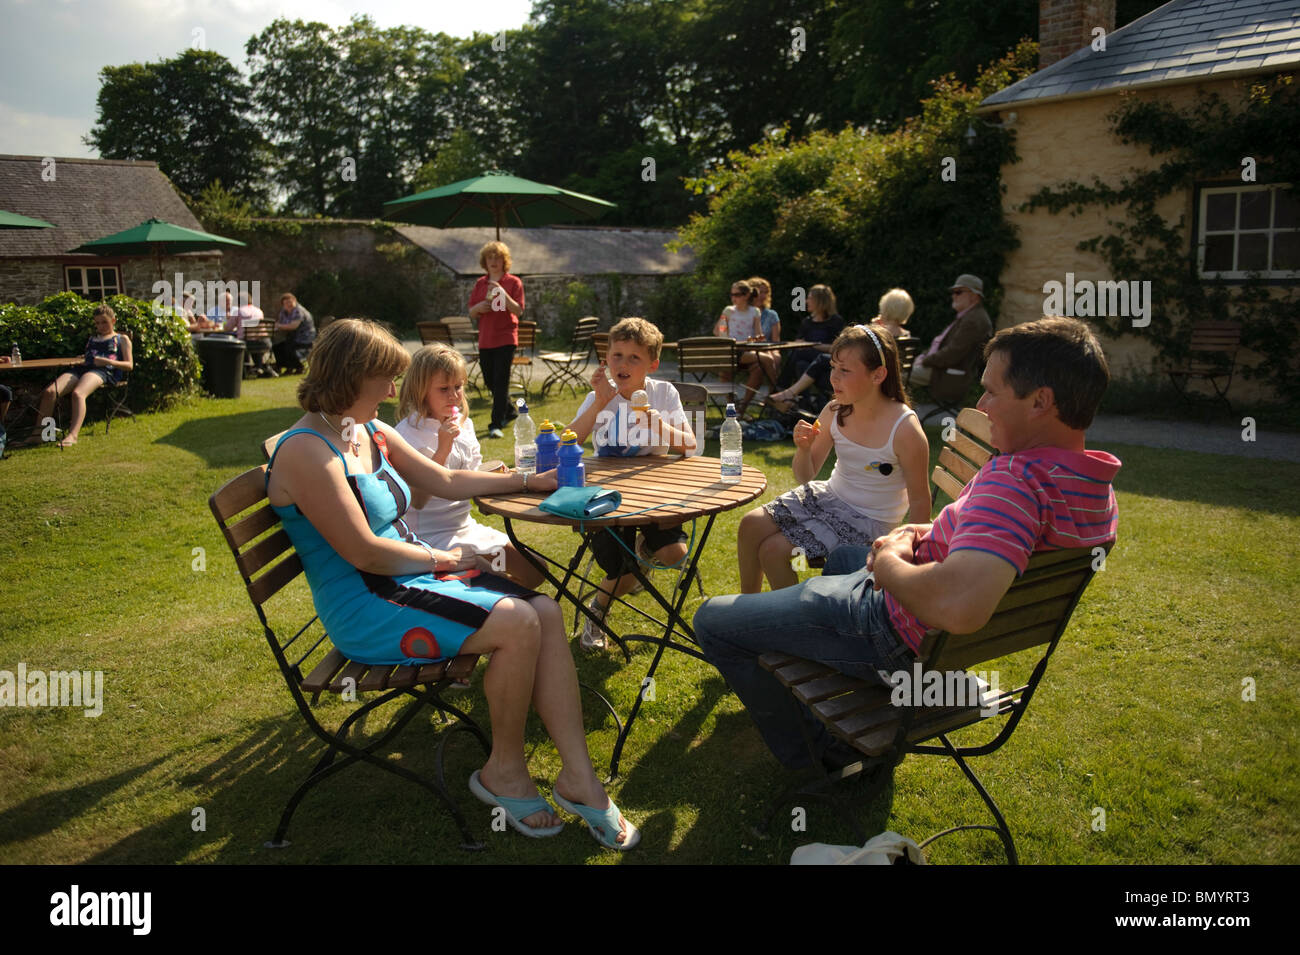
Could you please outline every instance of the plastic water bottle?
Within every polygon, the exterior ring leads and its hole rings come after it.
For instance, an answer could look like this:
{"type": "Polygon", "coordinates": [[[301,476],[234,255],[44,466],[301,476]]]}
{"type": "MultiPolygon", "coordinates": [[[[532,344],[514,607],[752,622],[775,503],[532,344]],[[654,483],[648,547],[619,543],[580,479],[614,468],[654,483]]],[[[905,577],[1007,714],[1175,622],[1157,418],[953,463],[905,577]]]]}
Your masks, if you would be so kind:
{"type": "Polygon", "coordinates": [[[721,482],[725,484],[733,484],[741,482],[743,457],[742,448],[742,433],[734,403],[728,403],[726,409],[726,419],[719,431],[721,466],[721,482]]]}
{"type": "Polygon", "coordinates": [[[585,466],[582,459],[583,447],[578,443],[576,433],[566,428],[558,453],[557,487],[585,487],[585,466]]]}
{"type": "Polygon", "coordinates": [[[539,473],[544,472],[557,468],[559,463],[558,452],[560,444],[560,436],[556,434],[555,427],[549,420],[544,420],[539,429],[535,442],[537,451],[536,462],[536,469],[539,473]]]}
{"type": "Polygon", "coordinates": [[[536,442],[537,428],[529,413],[525,401],[520,399],[517,406],[518,416],[514,423],[515,467],[518,472],[526,474],[536,473],[536,461],[537,453],[536,442]]]}
{"type": "Polygon", "coordinates": [[[11,351],[11,364],[14,366],[20,366],[22,363],[22,359],[21,352],[17,343],[13,343],[11,351]]]}

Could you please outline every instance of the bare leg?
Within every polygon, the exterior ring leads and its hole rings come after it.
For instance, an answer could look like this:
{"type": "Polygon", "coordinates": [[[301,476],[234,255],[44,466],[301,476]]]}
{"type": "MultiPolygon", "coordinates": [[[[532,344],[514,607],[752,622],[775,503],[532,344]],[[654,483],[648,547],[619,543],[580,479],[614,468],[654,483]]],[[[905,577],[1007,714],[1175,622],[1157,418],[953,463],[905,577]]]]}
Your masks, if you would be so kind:
{"type": "Polygon", "coordinates": [[[793,586],[798,583],[797,575],[791,566],[791,559],[793,555],[793,546],[783,534],[778,533],[765,539],[759,546],[759,560],[772,590],[776,590],[793,586]]]}
{"type": "Polygon", "coordinates": [[[97,374],[84,374],[78,380],[71,393],[71,418],[69,431],[60,444],[65,447],[75,444],[86,416],[86,398],[104,384],[103,379],[97,374]]]}
{"type": "Polygon", "coordinates": [[[763,575],[763,565],[760,559],[760,547],[773,535],[789,549],[789,544],[774,521],[763,508],[759,507],[748,512],[741,520],[738,532],[738,558],[741,592],[745,594],[759,593],[762,589],[763,575]]]}
{"type": "Polygon", "coordinates": [[[544,575],[510,544],[504,547],[506,564],[506,574],[523,586],[533,589],[541,585],[544,580],[544,575]]]}
{"type": "Polygon", "coordinates": [[[802,374],[798,380],[789,388],[783,391],[777,392],[769,396],[770,399],[781,404],[787,404],[800,394],[810,388],[814,383],[814,379],[806,374],[802,374]]]}
{"type": "MultiPolygon", "coordinates": [[[[569,801],[598,810],[609,809],[610,801],[592,766],[584,732],[577,676],[565,633],[563,617],[559,607],[551,598],[538,596],[531,601],[541,625],[541,643],[537,663],[533,703],[561,757],[562,767],[555,781],[554,791],[569,801]]],[[[625,836],[621,833],[617,840],[622,842],[625,836]]]]}
{"type": "MultiPolygon", "coordinates": [[[[493,794],[514,798],[527,798],[538,795],[524,760],[524,728],[538,668],[542,629],[536,610],[521,598],[504,598],[496,604],[483,625],[462,644],[461,653],[492,654],[484,679],[484,690],[488,701],[492,728],[492,750],[479,775],[483,785],[493,794]]],[[[519,821],[531,827],[544,828],[555,825],[560,821],[552,812],[537,812],[519,821]]]]}

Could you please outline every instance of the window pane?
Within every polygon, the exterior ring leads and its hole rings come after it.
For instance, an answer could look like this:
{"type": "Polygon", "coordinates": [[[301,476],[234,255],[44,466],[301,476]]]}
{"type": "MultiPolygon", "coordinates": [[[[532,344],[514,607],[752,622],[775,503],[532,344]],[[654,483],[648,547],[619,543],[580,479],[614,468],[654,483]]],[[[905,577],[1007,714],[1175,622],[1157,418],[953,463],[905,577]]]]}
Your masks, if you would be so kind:
{"type": "Polygon", "coordinates": [[[1234,229],[1236,224],[1236,193],[1213,193],[1207,196],[1206,229],[1212,231],[1222,231],[1234,229]]]}
{"type": "Polygon", "coordinates": [[[1240,225],[1241,230],[1254,229],[1268,229],[1270,224],[1271,200],[1271,192],[1265,189],[1241,194],[1240,225]]]}
{"type": "Polygon", "coordinates": [[[1244,271],[1262,271],[1267,269],[1268,249],[1268,235],[1264,233],[1242,234],[1239,238],[1237,269],[1244,271]]]}
{"type": "Polygon", "coordinates": [[[1208,272],[1227,271],[1232,271],[1234,267],[1234,236],[1230,234],[1207,236],[1205,247],[1204,271],[1208,272]]]}
{"type": "Polygon", "coordinates": [[[1284,232],[1275,234],[1274,241],[1274,259],[1273,268],[1277,270],[1300,271],[1300,232],[1284,232]]]}
{"type": "Polygon", "coordinates": [[[1290,228],[1295,228],[1300,225],[1300,198],[1294,191],[1278,190],[1275,194],[1276,205],[1275,210],[1274,227],[1279,229],[1290,228]]]}
{"type": "Polygon", "coordinates": [[[69,289],[76,290],[82,287],[83,284],[82,269],[78,268],[69,268],[67,271],[69,289]]]}

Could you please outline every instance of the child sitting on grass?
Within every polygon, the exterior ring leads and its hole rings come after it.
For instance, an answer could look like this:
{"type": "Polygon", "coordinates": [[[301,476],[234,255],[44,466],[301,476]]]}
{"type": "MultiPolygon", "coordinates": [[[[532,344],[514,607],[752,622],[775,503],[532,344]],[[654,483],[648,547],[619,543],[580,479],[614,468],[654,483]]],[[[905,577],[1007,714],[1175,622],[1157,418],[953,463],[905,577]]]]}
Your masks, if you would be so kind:
{"type": "MultiPolygon", "coordinates": [[[[671,383],[646,377],[657,369],[663,335],[653,324],[638,316],[621,319],[611,330],[606,362],[597,368],[591,379],[593,388],[570,425],[581,444],[595,430],[593,442],[598,455],[634,455],[689,453],[695,449],[696,441],[677,392],[671,383]],[[647,392],[649,408],[644,420],[633,420],[630,399],[638,389],[647,392]]],[[[680,524],[668,522],[642,526],[638,546],[636,527],[609,528],[594,536],[590,549],[606,576],[588,608],[602,620],[613,598],[632,592],[638,583],[632,571],[634,549],[643,561],[672,565],[686,558],[687,539],[680,524]]],[[[602,649],[607,645],[603,631],[586,617],[578,641],[584,650],[602,649]]]]}
{"type": "MultiPolygon", "coordinates": [[[[481,449],[467,412],[464,390],[468,370],[460,352],[443,345],[428,345],[417,351],[403,380],[399,397],[399,419],[394,428],[411,446],[439,464],[453,470],[477,470],[482,462],[481,449]]],[[[448,500],[429,496],[413,489],[411,505],[403,518],[413,534],[439,550],[454,552],[470,550],[480,557],[481,569],[506,574],[530,589],[542,583],[543,575],[512,546],[504,533],[473,520],[470,500],[448,500]]]]}

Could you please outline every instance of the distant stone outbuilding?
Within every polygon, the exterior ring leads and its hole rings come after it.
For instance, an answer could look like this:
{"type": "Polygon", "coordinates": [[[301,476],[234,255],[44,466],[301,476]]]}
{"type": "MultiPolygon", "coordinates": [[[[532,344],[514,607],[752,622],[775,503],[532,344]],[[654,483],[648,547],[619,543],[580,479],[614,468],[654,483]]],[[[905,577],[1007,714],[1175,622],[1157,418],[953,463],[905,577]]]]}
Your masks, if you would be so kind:
{"type": "MultiPolygon", "coordinates": [[[[33,304],[56,292],[71,290],[95,301],[119,293],[146,300],[155,298],[156,261],[150,256],[101,256],[68,252],[86,242],[127,229],[154,217],[191,229],[204,229],[155,162],[0,155],[0,209],[47,221],[55,226],[49,229],[0,230],[0,301],[33,304]]],[[[221,253],[205,252],[163,257],[163,275],[171,282],[178,271],[188,281],[209,282],[221,279],[221,253]]]]}

